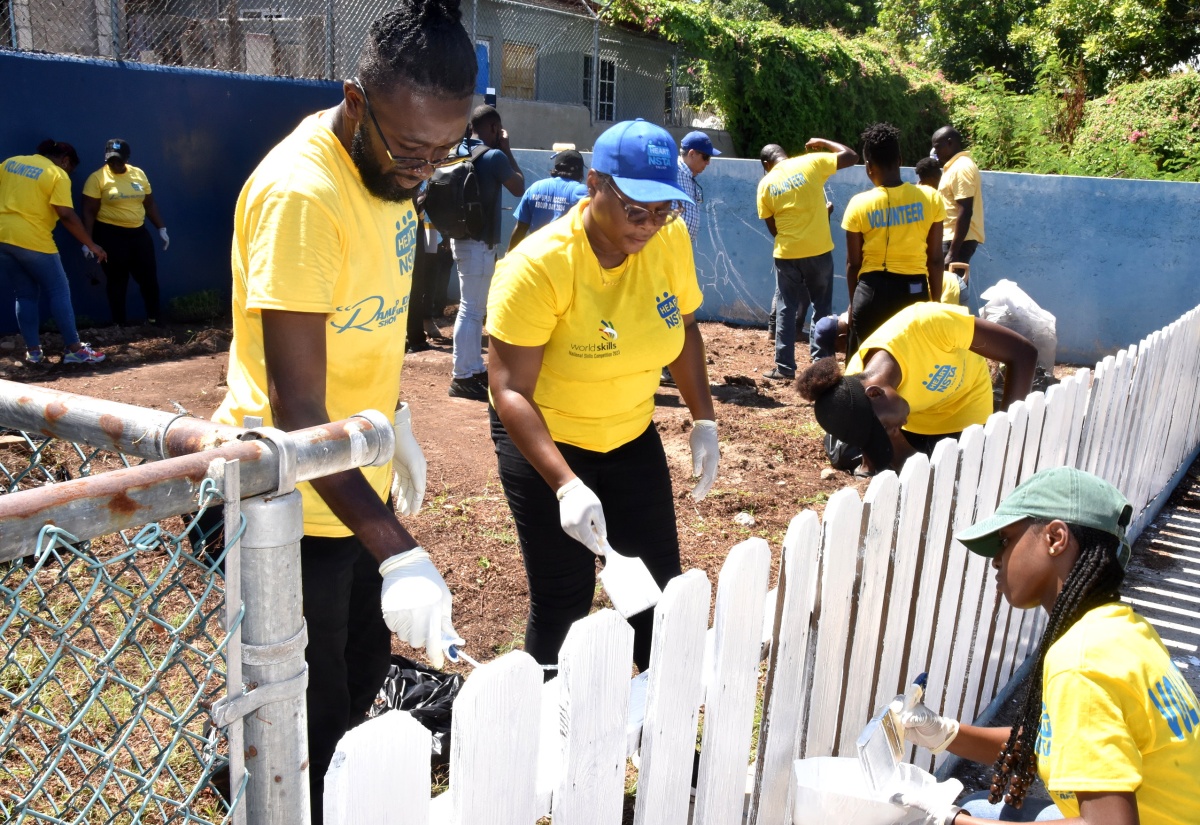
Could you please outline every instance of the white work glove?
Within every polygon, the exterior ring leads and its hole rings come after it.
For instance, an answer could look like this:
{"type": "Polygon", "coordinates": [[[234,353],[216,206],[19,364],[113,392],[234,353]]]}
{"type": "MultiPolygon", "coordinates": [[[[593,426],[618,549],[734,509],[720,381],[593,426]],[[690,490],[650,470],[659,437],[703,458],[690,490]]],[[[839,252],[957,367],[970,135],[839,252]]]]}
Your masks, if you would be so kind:
{"type": "Polygon", "coordinates": [[[582,543],[592,552],[598,556],[605,556],[604,547],[607,543],[606,523],[601,502],[592,490],[577,477],[562,486],[556,494],[560,504],[560,523],[564,532],[582,543]]]}
{"type": "Polygon", "coordinates": [[[382,615],[389,629],[403,641],[414,648],[424,647],[430,664],[438,670],[444,665],[444,649],[448,644],[465,645],[452,625],[452,599],[450,591],[425,550],[418,548],[390,557],[380,564],[379,571],[383,579],[381,594],[382,615]]]}
{"type": "Polygon", "coordinates": [[[395,438],[394,449],[392,494],[396,510],[403,515],[415,515],[420,508],[426,491],[427,471],[427,463],[423,452],[416,441],[411,428],[411,413],[408,403],[402,403],[394,414],[394,428],[395,438]]]}
{"type": "Polygon", "coordinates": [[[82,247],[82,252],[85,260],[91,260],[95,258],[95,255],[89,247],[88,245],[84,244],[82,247]]]}
{"type": "Polygon", "coordinates": [[[157,230],[162,241],[162,248],[164,252],[168,249],[170,240],[167,229],[166,227],[162,227],[157,230]]]}
{"type": "Polygon", "coordinates": [[[897,695],[889,707],[897,713],[901,722],[904,726],[904,736],[907,741],[926,748],[935,754],[941,754],[958,735],[960,724],[957,720],[940,716],[918,700],[907,701],[904,695],[897,695]]]}
{"type": "Polygon", "coordinates": [[[891,803],[920,811],[927,815],[923,825],[953,825],[955,819],[963,809],[952,804],[944,804],[932,803],[913,793],[896,793],[889,799],[891,803]]]}
{"type": "Polygon", "coordinates": [[[700,501],[708,494],[715,480],[719,461],[719,450],[717,426],[714,420],[698,420],[693,422],[693,427],[689,439],[692,454],[693,476],[700,477],[692,492],[692,496],[695,501],[700,501]]]}

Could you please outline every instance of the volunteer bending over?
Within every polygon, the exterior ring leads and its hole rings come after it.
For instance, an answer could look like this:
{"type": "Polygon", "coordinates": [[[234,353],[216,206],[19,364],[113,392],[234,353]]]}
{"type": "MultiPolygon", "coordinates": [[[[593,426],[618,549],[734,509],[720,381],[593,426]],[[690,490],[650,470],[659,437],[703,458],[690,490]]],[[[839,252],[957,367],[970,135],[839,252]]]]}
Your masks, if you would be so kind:
{"type": "Polygon", "coordinates": [[[984,423],[993,410],[992,383],[986,358],[1006,366],[1002,410],[1030,393],[1037,359],[1036,347],[1017,333],[991,322],[972,317],[961,307],[925,302],[904,307],[864,342],[846,364],[845,375],[834,357],[820,360],[798,376],[796,386],[801,395],[813,403],[816,420],[830,436],[862,451],[865,472],[899,469],[907,458],[919,451],[930,455],[938,440],[958,437],[967,426],[984,423]]]}
{"type": "MultiPolygon", "coordinates": [[[[595,591],[595,560],[610,545],[623,554],[641,557],[661,587],[680,572],[679,548],[669,471],[663,447],[652,419],[661,368],[668,365],[693,419],[691,442],[694,473],[702,476],[692,494],[698,500],[708,493],[717,472],[718,442],[702,337],[693,315],[702,301],[686,227],[676,220],[687,197],[675,184],[676,143],[664,129],[640,120],[616,124],[597,139],[587,180],[589,195],[554,224],[527,238],[498,265],[489,301],[491,425],[504,491],[514,516],[529,583],[531,606],[524,648],[541,664],[554,664],[571,623],[587,615],[595,591]]],[[[642,669],[648,667],[653,610],[630,618],[635,631],[635,661],[642,669]]]]}
{"type": "Polygon", "coordinates": [[[974,761],[994,764],[994,779],[987,799],[967,799],[962,809],[935,810],[920,804],[935,825],[1062,819],[1090,825],[1192,825],[1200,821],[1200,706],[1153,627],[1120,599],[1120,589],[1131,552],[1125,533],[1133,510],[1119,491],[1101,479],[1070,467],[1039,472],[1015,489],[992,516],[957,536],[970,550],[992,560],[999,591],[1015,609],[1044,608],[1049,616],[1017,718],[1012,728],[981,728],[941,717],[919,703],[900,712],[908,740],[939,753],[945,750],[974,761]],[[1034,776],[1040,776],[1053,797],[1053,804],[1025,799],[1034,776]]]}

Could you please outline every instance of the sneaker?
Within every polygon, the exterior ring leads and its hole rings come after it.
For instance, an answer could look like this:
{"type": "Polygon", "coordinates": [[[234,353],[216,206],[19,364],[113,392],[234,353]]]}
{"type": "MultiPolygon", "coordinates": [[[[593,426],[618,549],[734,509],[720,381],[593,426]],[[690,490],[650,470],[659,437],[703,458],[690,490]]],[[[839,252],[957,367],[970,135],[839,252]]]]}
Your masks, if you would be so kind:
{"type": "Polygon", "coordinates": [[[27,350],[26,355],[26,361],[31,364],[38,364],[42,363],[44,356],[42,351],[39,349],[37,350],[27,350]]]}
{"type": "Polygon", "coordinates": [[[665,386],[672,387],[676,386],[673,378],[668,368],[663,366],[660,377],[660,385],[665,386]]]}
{"type": "Polygon", "coordinates": [[[102,353],[93,349],[86,343],[81,342],[81,346],[79,350],[65,353],[63,357],[63,363],[68,364],[99,363],[105,360],[106,356],[102,353]]]}
{"type": "Polygon", "coordinates": [[[777,381],[789,381],[794,380],[795,375],[789,375],[782,372],[776,367],[763,374],[763,377],[769,379],[777,381]]]}
{"type": "Polygon", "coordinates": [[[452,378],[447,394],[451,397],[487,402],[488,398],[487,386],[479,382],[476,377],[472,376],[464,379],[452,378]]]}

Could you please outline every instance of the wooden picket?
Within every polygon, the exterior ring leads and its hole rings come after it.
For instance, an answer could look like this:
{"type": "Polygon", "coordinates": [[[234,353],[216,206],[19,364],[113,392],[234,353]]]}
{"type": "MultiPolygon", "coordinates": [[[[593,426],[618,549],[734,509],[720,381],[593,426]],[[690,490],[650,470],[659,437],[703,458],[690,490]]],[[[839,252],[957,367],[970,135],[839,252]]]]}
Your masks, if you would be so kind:
{"type": "MultiPolygon", "coordinates": [[[[926,703],[946,714],[969,720],[992,700],[1038,643],[1045,620],[1044,610],[1014,610],[999,596],[989,561],[969,553],[952,535],[989,514],[1014,487],[1038,470],[1065,464],[1094,471],[1121,487],[1135,507],[1134,536],[1153,514],[1150,506],[1200,443],[1200,306],[1146,339],[993,416],[988,422],[909,460],[899,475],[886,471],[873,479],[863,498],[850,487],[831,496],[822,519],[807,511],[793,518],[784,541],[777,591],[767,595],[770,547],[758,538],[732,548],[718,578],[713,628],[707,628],[712,588],[704,572],[691,570],[669,583],[657,608],[650,670],[631,681],[632,629],[614,611],[601,611],[573,625],[560,656],[558,677],[543,685],[542,669],[523,652],[512,652],[472,672],[454,705],[449,789],[434,800],[428,794],[429,734],[405,713],[388,713],[347,733],[326,777],[325,820],[333,825],[360,822],[531,824],[549,813],[556,825],[616,825],[621,819],[628,753],[636,752],[638,769],[634,821],[639,825],[748,822],[757,825],[789,825],[793,818],[792,764],[796,758],[854,754],[854,741],[867,718],[923,670],[929,673],[926,703]],[[757,757],[744,821],[750,734],[764,642],[769,645],[757,757]],[[703,738],[694,806],[688,806],[700,708],[704,709],[703,738]]],[[[940,763],[926,752],[910,749],[910,757],[926,769],[940,763]]]]}

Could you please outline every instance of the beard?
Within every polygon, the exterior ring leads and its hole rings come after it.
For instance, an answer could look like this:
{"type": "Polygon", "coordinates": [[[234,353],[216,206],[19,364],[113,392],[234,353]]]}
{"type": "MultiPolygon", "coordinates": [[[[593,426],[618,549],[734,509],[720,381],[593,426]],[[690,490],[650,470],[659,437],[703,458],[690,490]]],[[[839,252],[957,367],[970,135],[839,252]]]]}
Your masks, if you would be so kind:
{"type": "Polygon", "coordinates": [[[377,154],[368,148],[373,141],[366,134],[365,122],[360,122],[351,140],[350,156],[361,177],[364,186],[371,195],[388,202],[400,202],[413,199],[419,194],[421,187],[405,187],[396,182],[377,159],[377,154]]]}

